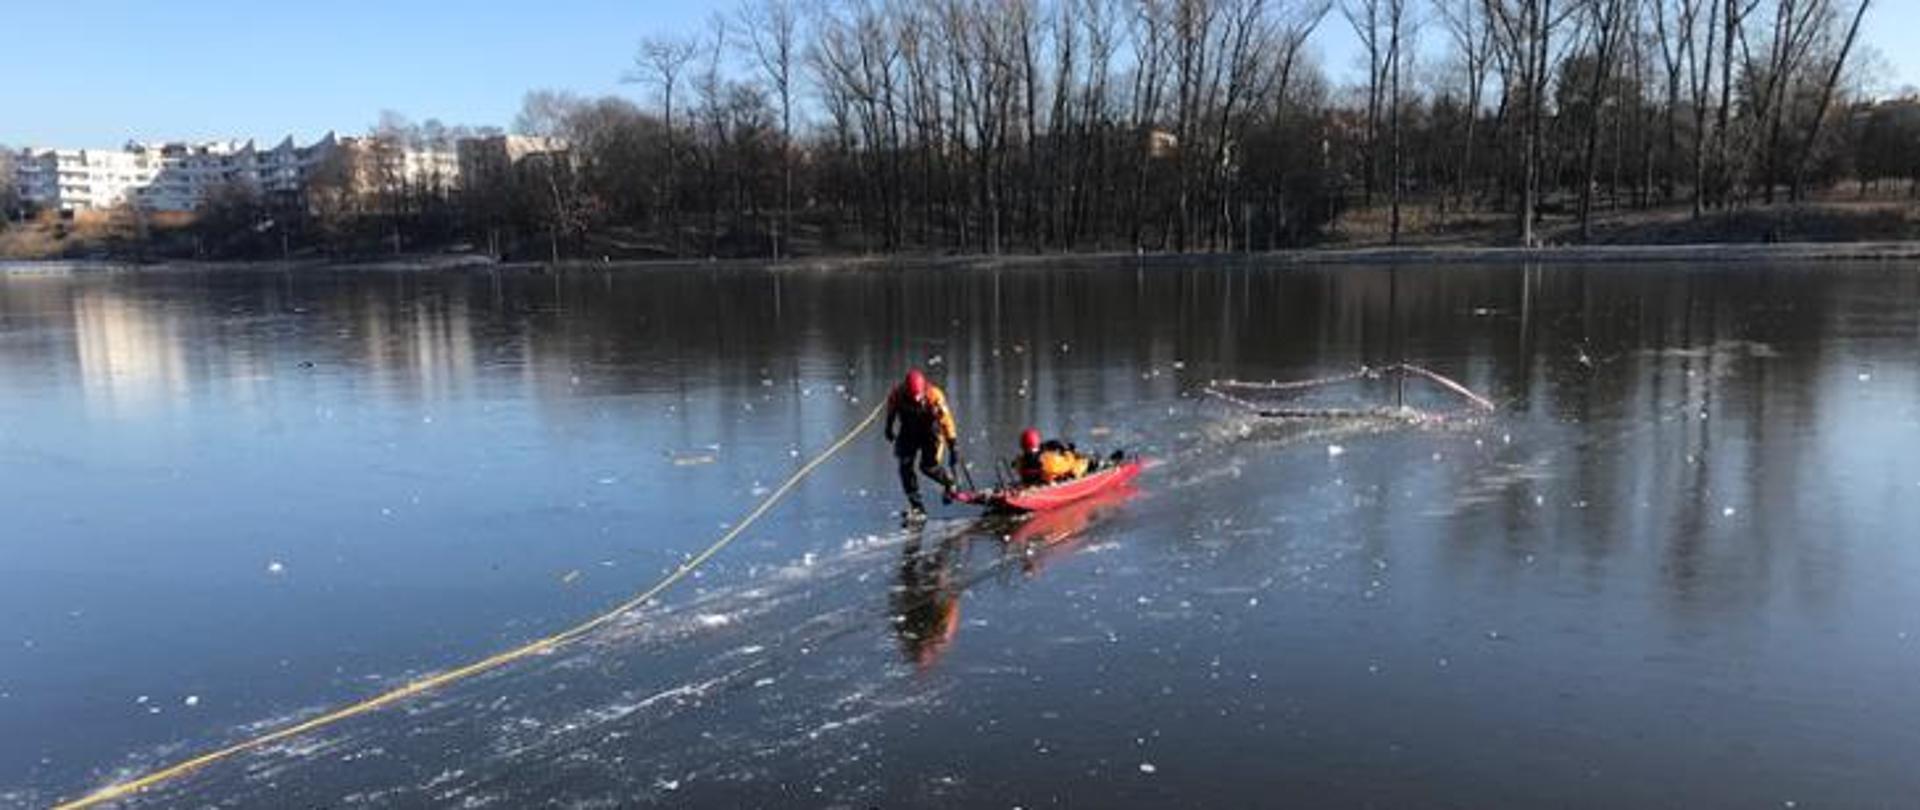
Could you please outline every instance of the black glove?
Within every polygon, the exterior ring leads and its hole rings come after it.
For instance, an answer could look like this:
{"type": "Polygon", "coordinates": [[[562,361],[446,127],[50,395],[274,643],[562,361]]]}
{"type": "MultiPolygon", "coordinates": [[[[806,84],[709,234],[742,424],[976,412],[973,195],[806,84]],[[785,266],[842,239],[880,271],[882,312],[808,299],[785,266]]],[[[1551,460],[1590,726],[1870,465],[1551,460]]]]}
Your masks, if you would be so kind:
{"type": "Polygon", "coordinates": [[[957,443],[949,444],[948,453],[948,461],[949,467],[957,469],[960,463],[960,449],[957,443]]]}
{"type": "Polygon", "coordinates": [[[894,429],[890,426],[883,429],[883,437],[885,441],[890,443],[895,441],[897,437],[894,429]]]}

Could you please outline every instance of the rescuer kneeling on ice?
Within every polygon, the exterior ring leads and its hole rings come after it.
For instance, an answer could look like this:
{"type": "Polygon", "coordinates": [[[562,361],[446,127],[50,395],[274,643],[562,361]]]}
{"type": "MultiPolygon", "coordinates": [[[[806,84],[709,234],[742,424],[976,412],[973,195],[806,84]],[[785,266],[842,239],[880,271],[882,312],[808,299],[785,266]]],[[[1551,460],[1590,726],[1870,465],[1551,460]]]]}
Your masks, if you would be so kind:
{"type": "Polygon", "coordinates": [[[902,486],[909,504],[907,519],[916,520],[926,517],[915,468],[942,485],[944,497],[950,501],[957,485],[952,470],[942,467],[943,460],[950,466],[958,466],[957,429],[943,390],[929,382],[922,371],[915,369],[908,372],[904,381],[890,393],[887,406],[884,436],[893,446],[902,486]]]}
{"type": "Polygon", "coordinates": [[[1027,428],[1020,436],[1021,454],[1012,462],[1014,471],[1023,485],[1044,485],[1079,477],[1086,474],[1092,466],[1091,460],[1078,452],[1073,446],[1056,439],[1042,442],[1041,435],[1035,428],[1027,428]]]}

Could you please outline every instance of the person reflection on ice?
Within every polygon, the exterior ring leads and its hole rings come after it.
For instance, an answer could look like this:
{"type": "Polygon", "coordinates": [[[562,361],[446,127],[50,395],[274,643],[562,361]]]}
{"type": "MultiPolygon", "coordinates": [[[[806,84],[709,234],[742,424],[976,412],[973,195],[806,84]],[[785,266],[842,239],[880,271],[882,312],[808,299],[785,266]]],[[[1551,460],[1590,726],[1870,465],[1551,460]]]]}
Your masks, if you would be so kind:
{"type": "Polygon", "coordinates": [[[930,668],[950,645],[959,625],[959,607],[962,588],[958,575],[959,563],[965,537],[958,534],[946,537],[929,550],[924,548],[924,531],[916,530],[911,541],[904,546],[897,585],[893,590],[891,602],[895,632],[906,660],[922,670],[930,668]]]}

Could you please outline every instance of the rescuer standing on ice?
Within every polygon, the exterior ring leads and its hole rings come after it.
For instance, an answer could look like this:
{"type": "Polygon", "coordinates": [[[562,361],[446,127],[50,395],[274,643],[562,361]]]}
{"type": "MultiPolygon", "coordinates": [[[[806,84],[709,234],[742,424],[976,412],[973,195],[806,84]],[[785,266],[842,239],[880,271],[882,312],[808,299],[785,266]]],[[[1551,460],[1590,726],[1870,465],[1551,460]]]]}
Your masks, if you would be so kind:
{"type": "Polygon", "coordinates": [[[887,406],[884,436],[893,446],[903,490],[908,501],[907,520],[914,521],[925,519],[925,507],[920,495],[918,474],[923,474],[941,484],[944,498],[951,500],[957,482],[950,467],[958,465],[957,429],[943,390],[929,382],[921,370],[909,370],[903,382],[890,393],[887,406]]]}

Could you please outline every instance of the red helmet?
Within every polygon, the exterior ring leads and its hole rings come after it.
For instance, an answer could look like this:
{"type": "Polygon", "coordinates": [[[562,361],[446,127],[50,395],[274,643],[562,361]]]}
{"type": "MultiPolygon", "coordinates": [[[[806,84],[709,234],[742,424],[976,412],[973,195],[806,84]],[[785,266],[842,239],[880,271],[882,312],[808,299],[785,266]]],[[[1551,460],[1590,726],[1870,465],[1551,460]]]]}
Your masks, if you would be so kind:
{"type": "Polygon", "coordinates": [[[916,368],[909,371],[905,377],[904,386],[907,393],[916,400],[924,398],[929,386],[928,380],[922,371],[916,368]]]}
{"type": "Polygon", "coordinates": [[[1035,429],[1030,427],[1024,430],[1020,435],[1020,447],[1025,452],[1035,452],[1040,448],[1042,441],[1041,434],[1035,429]]]}

